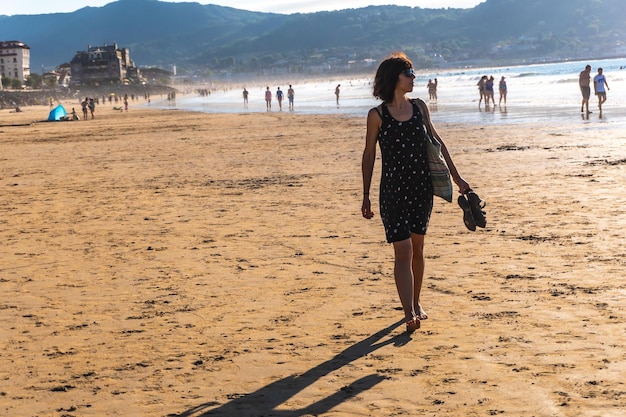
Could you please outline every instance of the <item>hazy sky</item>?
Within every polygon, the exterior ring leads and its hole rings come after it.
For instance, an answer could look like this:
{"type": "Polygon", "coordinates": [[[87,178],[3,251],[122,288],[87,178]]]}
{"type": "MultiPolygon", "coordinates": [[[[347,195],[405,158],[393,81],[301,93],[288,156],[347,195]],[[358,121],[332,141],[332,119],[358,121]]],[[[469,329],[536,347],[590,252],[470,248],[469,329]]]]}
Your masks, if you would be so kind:
{"type": "MultiPolygon", "coordinates": [[[[214,4],[232,7],[245,10],[281,13],[303,13],[365,7],[369,5],[385,5],[392,4],[406,6],[428,8],[445,8],[449,7],[460,8],[471,8],[486,0],[355,0],[242,0],[185,0],[189,2],[195,2],[203,4],[214,4]]],[[[0,15],[31,14],[61,13],[72,12],[87,6],[98,7],[113,2],[113,0],[0,0],[0,15]]],[[[182,0],[166,0],[170,2],[182,2],[182,0]]]]}

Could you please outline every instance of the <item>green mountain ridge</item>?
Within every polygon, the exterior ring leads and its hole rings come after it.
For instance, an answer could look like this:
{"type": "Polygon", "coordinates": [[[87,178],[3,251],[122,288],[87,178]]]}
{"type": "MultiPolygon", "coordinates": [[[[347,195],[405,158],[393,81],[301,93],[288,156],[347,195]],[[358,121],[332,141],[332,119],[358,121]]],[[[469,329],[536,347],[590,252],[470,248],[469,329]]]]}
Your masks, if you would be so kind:
{"type": "Polygon", "coordinates": [[[0,16],[0,40],[24,40],[31,48],[31,71],[36,73],[41,66],[49,69],[71,60],[76,51],[87,49],[88,45],[116,44],[130,48],[132,58],[138,66],[159,66],[167,69],[172,64],[185,71],[240,72],[268,71],[273,68],[294,72],[306,72],[320,67],[332,72],[359,68],[354,63],[369,59],[377,61],[393,51],[404,50],[421,68],[480,61],[511,63],[544,60],[614,57],[626,55],[626,16],[623,12],[623,0],[488,0],[471,9],[429,9],[394,6],[374,6],[336,11],[286,15],[245,11],[233,8],[193,3],[168,3],[155,0],[119,0],[102,7],[86,7],[71,13],[35,15],[0,16]]]}

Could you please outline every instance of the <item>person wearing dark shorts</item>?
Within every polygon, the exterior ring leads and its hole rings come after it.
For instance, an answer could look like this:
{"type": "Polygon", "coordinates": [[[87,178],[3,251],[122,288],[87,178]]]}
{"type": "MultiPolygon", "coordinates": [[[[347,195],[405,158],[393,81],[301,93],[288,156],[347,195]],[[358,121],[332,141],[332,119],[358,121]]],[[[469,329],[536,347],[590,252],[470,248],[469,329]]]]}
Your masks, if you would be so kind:
{"type": "Polygon", "coordinates": [[[364,194],[361,211],[364,218],[370,219],[374,216],[369,196],[376,153],[376,143],[381,147],[382,165],[379,196],[379,204],[387,241],[393,245],[395,258],[394,263],[394,278],[404,313],[407,332],[412,332],[420,327],[420,322],[428,317],[421,305],[420,298],[424,269],[424,241],[433,205],[433,193],[426,153],[427,132],[440,141],[442,152],[447,163],[452,177],[462,194],[470,190],[470,186],[459,174],[444,143],[431,123],[428,108],[422,100],[413,100],[407,97],[407,93],[412,92],[415,78],[412,62],[402,53],[397,53],[384,60],[376,72],[373,91],[375,97],[384,102],[368,112],[367,121],[366,142],[362,160],[363,190],[364,194]]]}
{"type": "Polygon", "coordinates": [[[591,71],[591,66],[587,65],[584,70],[580,72],[579,79],[579,84],[582,95],[581,112],[584,112],[586,108],[586,113],[591,113],[589,110],[589,101],[591,93],[590,85],[591,77],[590,75],[591,71]]]}

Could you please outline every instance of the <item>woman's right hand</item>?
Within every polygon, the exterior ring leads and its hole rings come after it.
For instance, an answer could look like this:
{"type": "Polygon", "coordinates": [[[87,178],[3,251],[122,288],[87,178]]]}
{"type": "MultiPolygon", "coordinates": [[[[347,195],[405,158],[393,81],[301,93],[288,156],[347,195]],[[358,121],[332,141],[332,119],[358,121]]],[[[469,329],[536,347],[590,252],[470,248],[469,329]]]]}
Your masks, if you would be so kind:
{"type": "Polygon", "coordinates": [[[374,215],[374,214],[371,210],[371,205],[370,200],[368,194],[363,197],[362,209],[362,213],[363,217],[367,219],[371,219],[374,215]]]}

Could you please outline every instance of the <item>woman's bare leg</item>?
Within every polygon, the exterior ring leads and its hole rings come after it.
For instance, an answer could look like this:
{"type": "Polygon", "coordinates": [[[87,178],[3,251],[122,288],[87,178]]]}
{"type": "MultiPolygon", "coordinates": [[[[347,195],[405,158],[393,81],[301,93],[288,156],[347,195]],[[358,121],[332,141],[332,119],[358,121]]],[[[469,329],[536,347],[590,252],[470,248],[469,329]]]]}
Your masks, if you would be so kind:
{"type": "Polygon", "coordinates": [[[414,311],[417,317],[421,320],[427,319],[428,317],[421,305],[420,301],[420,297],[425,267],[424,246],[425,235],[411,234],[412,248],[412,263],[413,285],[413,295],[414,311]]]}
{"type": "Polygon", "coordinates": [[[395,256],[394,267],[394,277],[401,304],[403,308],[406,321],[412,320],[415,316],[414,305],[414,280],[412,268],[412,260],[413,256],[412,239],[405,239],[405,240],[393,243],[395,256]]]}

